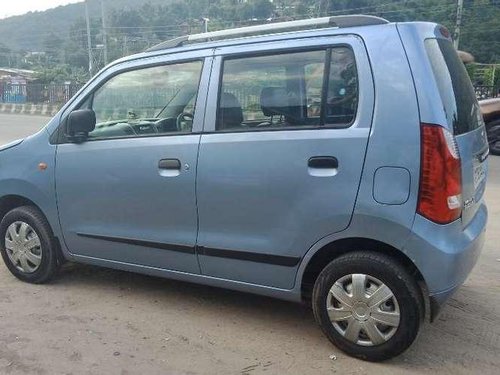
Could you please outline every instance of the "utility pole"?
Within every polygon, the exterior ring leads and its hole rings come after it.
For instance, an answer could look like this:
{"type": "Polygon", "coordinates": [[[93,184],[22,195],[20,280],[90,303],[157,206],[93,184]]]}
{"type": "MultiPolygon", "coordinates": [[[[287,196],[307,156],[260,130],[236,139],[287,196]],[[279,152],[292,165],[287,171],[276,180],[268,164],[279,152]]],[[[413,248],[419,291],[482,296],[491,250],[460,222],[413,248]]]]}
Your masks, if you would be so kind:
{"type": "Polygon", "coordinates": [[[102,33],[104,49],[104,65],[106,66],[108,63],[108,48],[107,39],[106,18],[105,8],[104,1],[106,0],[101,0],[101,9],[102,29],[102,33]]]}
{"type": "Polygon", "coordinates": [[[129,54],[128,45],[128,36],[125,34],[123,38],[123,53],[122,51],[123,56],[127,56],[129,54]]]}
{"type": "Polygon", "coordinates": [[[202,32],[207,33],[208,31],[208,22],[210,21],[209,18],[203,17],[202,19],[203,23],[204,27],[203,25],[203,29],[204,31],[202,32]]]}
{"type": "Polygon", "coordinates": [[[321,17],[328,15],[328,9],[329,1],[327,0],[320,0],[319,4],[318,5],[318,16],[321,17]]]}
{"type": "Polygon", "coordinates": [[[93,70],[92,51],[91,41],[90,22],[88,5],[88,1],[86,0],[85,3],[85,13],[86,21],[87,35],[88,53],[89,65],[88,69],[90,77],[92,77],[93,70]]]}
{"type": "Polygon", "coordinates": [[[462,21],[463,7],[463,0],[457,0],[457,6],[456,23],[454,35],[454,45],[455,49],[459,49],[460,30],[462,21]]]}

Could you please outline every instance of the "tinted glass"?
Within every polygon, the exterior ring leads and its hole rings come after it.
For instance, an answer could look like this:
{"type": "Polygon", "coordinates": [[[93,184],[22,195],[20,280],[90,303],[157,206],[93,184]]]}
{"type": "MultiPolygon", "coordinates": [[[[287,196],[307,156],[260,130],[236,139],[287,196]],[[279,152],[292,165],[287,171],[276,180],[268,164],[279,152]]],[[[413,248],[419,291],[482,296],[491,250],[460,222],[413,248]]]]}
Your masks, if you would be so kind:
{"type": "Polygon", "coordinates": [[[353,50],[345,48],[333,48],[331,54],[331,62],[329,72],[329,83],[327,92],[326,109],[326,122],[329,124],[348,124],[354,121],[358,103],[358,78],[353,50]]]}
{"type": "Polygon", "coordinates": [[[89,134],[89,139],[117,137],[126,137],[191,131],[198,86],[202,67],[201,61],[192,62],[147,68],[123,73],[112,78],[108,81],[94,93],[91,107],[95,111],[97,120],[96,129],[89,134]]]}
{"type": "Polygon", "coordinates": [[[305,66],[305,86],[306,90],[307,112],[307,116],[310,118],[321,118],[321,105],[323,93],[324,76],[325,62],[318,62],[316,63],[312,63],[305,66]]]}
{"type": "Polygon", "coordinates": [[[473,87],[464,65],[450,41],[443,39],[426,39],[425,45],[438,87],[449,127],[457,135],[469,132],[481,126],[482,120],[479,108],[473,87]]]}
{"type": "Polygon", "coordinates": [[[331,49],[292,53],[284,53],[262,56],[228,59],[224,63],[217,121],[217,129],[234,131],[263,130],[270,128],[280,128],[318,126],[328,125],[341,127],[349,125],[354,119],[357,110],[358,86],[356,70],[353,52],[348,47],[338,47],[331,49]]]}

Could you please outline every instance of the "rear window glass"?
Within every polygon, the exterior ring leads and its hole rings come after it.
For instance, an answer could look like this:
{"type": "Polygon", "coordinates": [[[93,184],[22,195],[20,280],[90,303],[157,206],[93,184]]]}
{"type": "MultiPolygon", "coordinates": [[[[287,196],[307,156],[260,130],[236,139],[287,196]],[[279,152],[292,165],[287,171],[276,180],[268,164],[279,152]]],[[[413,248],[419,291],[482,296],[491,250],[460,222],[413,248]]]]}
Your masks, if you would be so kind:
{"type": "Polygon", "coordinates": [[[286,53],[282,52],[257,56],[247,56],[240,58],[229,58],[224,61],[218,112],[217,130],[228,131],[253,131],[281,128],[323,126],[340,128],[350,126],[355,119],[358,101],[358,75],[353,51],[344,45],[326,49],[286,53]]]}
{"type": "Polygon", "coordinates": [[[482,122],[478,104],[473,87],[464,65],[458,56],[455,49],[450,41],[443,39],[426,39],[425,45],[439,90],[443,105],[450,129],[457,135],[469,132],[481,126],[482,122]]]}

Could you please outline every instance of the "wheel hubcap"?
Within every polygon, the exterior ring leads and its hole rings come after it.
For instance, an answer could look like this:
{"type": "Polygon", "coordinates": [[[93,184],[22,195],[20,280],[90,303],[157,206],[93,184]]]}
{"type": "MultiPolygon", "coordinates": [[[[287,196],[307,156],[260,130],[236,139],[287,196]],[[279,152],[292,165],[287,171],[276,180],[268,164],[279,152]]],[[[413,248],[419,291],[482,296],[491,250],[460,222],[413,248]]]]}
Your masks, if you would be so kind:
{"type": "Polygon", "coordinates": [[[353,317],[361,321],[366,321],[370,316],[369,310],[369,306],[365,303],[361,302],[360,303],[356,303],[353,307],[353,317]]]}
{"type": "Polygon", "coordinates": [[[28,224],[22,221],[18,221],[13,223],[9,226],[5,235],[5,248],[9,259],[16,268],[22,272],[27,273],[33,273],[38,269],[41,263],[42,255],[42,250],[40,240],[34,229],[28,224]]]}
{"type": "Polygon", "coordinates": [[[398,329],[400,321],[400,312],[398,302],[392,291],[382,282],[376,278],[365,274],[350,274],[336,281],[329,291],[327,299],[327,312],[335,330],[348,340],[359,345],[368,346],[380,345],[389,340],[398,329]]]}

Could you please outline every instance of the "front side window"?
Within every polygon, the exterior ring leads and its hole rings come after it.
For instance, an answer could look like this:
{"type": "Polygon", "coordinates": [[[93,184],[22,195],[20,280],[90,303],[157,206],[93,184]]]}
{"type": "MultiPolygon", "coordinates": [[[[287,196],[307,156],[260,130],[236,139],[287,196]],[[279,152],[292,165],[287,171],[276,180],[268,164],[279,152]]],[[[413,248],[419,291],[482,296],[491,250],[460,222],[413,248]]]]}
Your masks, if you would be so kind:
{"type": "Polygon", "coordinates": [[[267,128],[325,126],[344,127],[352,123],[356,115],[358,98],[358,86],[356,66],[353,51],[345,46],[327,49],[303,52],[282,53],[270,55],[229,59],[224,61],[216,130],[225,131],[263,130],[267,128]]]}
{"type": "Polygon", "coordinates": [[[152,67],[122,73],[112,78],[97,90],[82,107],[94,109],[97,122],[95,130],[89,133],[88,140],[122,137],[132,137],[148,135],[191,132],[195,106],[202,66],[202,61],[191,62],[152,67]]]}

